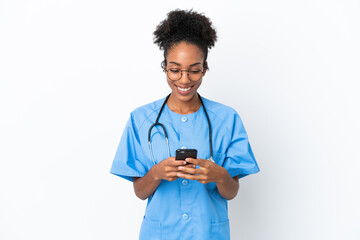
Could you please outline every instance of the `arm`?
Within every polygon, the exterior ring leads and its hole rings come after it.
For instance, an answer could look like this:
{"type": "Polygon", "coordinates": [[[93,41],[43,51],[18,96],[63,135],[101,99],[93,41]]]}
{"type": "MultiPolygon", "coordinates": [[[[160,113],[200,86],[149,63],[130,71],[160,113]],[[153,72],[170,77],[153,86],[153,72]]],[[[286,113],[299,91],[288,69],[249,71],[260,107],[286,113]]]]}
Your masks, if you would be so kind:
{"type": "Polygon", "coordinates": [[[216,184],[219,192],[221,196],[228,200],[230,200],[236,197],[237,194],[239,189],[239,185],[238,176],[232,177],[231,176],[225,168],[224,167],[223,176],[220,180],[216,181],[216,184]]]}
{"type": "Polygon", "coordinates": [[[153,168],[152,168],[142,177],[133,177],[133,183],[134,189],[136,196],[143,200],[145,200],[154,193],[158,186],[161,182],[161,179],[156,179],[153,174],[153,168]]]}

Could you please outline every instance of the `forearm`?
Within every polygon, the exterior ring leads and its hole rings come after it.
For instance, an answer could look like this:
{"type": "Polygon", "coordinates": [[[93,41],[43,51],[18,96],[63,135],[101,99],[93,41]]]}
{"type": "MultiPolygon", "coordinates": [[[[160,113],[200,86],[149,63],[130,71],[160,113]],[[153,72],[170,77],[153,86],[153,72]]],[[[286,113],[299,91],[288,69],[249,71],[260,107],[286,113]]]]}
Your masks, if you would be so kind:
{"type": "Polygon", "coordinates": [[[223,168],[223,176],[221,180],[217,182],[215,182],[217,186],[219,194],[226,199],[229,200],[233,199],[237,195],[239,188],[239,182],[233,178],[231,176],[225,168],[223,168]]]}
{"type": "Polygon", "coordinates": [[[151,168],[143,177],[137,178],[133,178],[133,183],[136,196],[143,200],[145,200],[154,193],[157,188],[161,182],[161,179],[156,179],[153,175],[153,168],[151,168]]]}

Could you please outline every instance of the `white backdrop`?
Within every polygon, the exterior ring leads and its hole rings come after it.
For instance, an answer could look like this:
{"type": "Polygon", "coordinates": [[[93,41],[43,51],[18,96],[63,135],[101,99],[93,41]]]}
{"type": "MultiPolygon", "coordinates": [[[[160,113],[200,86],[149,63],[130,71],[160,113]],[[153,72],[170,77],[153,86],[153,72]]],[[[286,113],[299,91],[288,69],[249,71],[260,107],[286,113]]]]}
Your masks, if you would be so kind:
{"type": "Polygon", "coordinates": [[[137,239],[146,203],[135,196],[132,183],[109,173],[114,155],[127,119],[134,108],[165,96],[170,91],[160,67],[162,53],[152,41],[155,28],[170,10],[192,8],[209,16],[217,30],[219,38],[214,48],[210,50],[208,59],[210,70],[198,91],[205,97],[231,106],[237,110],[242,118],[261,172],[240,179],[240,189],[237,197],[229,202],[229,214],[232,239],[257,240],[360,239],[359,147],[359,130],[360,2],[355,0],[337,0],[288,1],[284,0],[224,1],[213,3],[209,1],[141,1],[125,2],[110,0],[0,0],[0,111],[0,240],[29,239],[39,240],[76,239],[137,239]]]}

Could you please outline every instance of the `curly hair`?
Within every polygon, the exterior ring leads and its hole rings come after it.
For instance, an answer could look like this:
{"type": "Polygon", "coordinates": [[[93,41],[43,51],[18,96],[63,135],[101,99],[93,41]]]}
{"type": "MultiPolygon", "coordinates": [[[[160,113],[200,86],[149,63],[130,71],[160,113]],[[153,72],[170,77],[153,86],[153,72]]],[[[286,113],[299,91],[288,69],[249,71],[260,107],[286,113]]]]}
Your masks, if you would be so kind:
{"type": "Polygon", "coordinates": [[[155,31],[153,32],[154,36],[154,43],[159,46],[160,50],[164,50],[164,59],[161,64],[161,67],[164,68],[167,64],[166,60],[168,52],[173,46],[182,41],[186,41],[199,47],[202,50],[204,58],[203,66],[209,69],[206,63],[208,52],[208,48],[211,49],[214,45],[217,39],[217,35],[215,30],[210,19],[205,16],[204,15],[194,11],[191,9],[187,11],[185,10],[176,9],[171,11],[167,15],[167,19],[164,20],[157,26],[155,31]]]}

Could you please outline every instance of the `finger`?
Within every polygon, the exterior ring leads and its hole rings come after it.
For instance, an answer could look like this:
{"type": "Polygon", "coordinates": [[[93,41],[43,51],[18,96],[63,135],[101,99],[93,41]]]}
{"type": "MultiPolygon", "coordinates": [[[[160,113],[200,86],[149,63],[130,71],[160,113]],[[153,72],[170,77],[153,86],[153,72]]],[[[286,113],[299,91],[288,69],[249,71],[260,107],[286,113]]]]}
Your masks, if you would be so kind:
{"type": "Polygon", "coordinates": [[[185,160],[186,162],[195,164],[201,166],[205,166],[207,164],[207,160],[202,159],[198,158],[197,159],[191,158],[186,158],[185,160]]]}
{"type": "Polygon", "coordinates": [[[180,172],[182,171],[178,168],[180,167],[169,166],[167,166],[164,168],[165,172],[169,173],[170,172],[180,172]]]}
{"type": "Polygon", "coordinates": [[[183,178],[191,180],[201,180],[203,179],[202,175],[191,175],[187,174],[177,173],[177,176],[183,178]]]}
{"type": "Polygon", "coordinates": [[[189,168],[196,168],[197,165],[189,163],[185,165],[182,167],[189,168]]]}
{"type": "Polygon", "coordinates": [[[174,166],[180,166],[185,165],[188,163],[186,161],[182,160],[173,160],[175,161],[171,161],[169,165],[174,166]]]}
{"type": "Polygon", "coordinates": [[[184,172],[192,174],[200,174],[201,172],[201,170],[192,168],[186,168],[182,166],[179,166],[178,169],[183,171],[184,172]]]}
{"type": "Polygon", "coordinates": [[[166,174],[166,177],[180,177],[178,176],[179,172],[170,172],[166,174]]]}
{"type": "Polygon", "coordinates": [[[175,177],[172,173],[172,175],[167,175],[162,178],[163,179],[169,181],[173,181],[179,178],[177,175],[175,177]]]}

